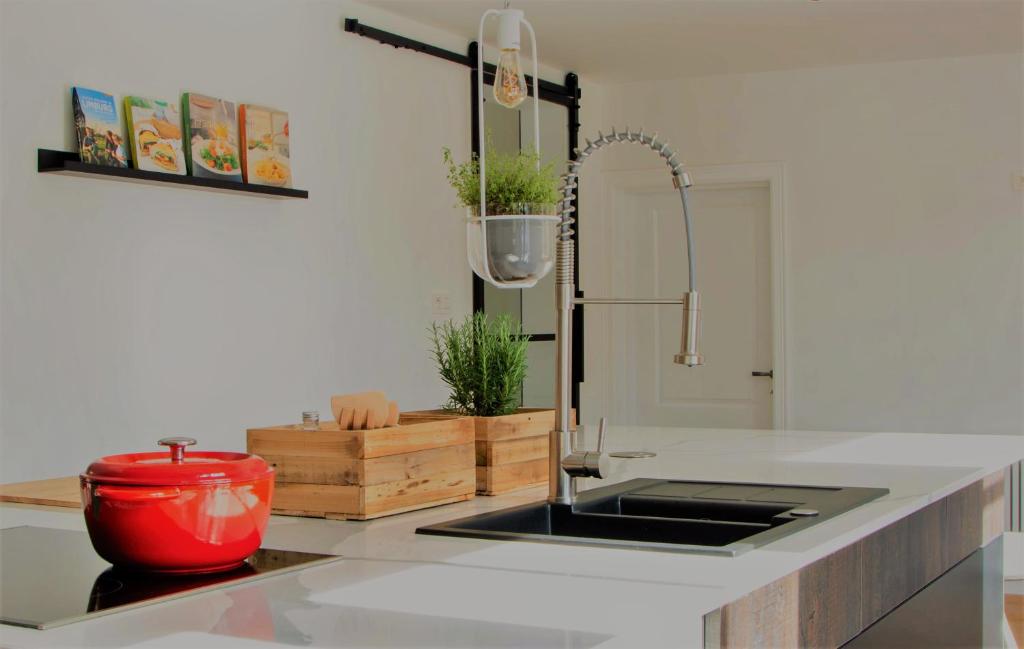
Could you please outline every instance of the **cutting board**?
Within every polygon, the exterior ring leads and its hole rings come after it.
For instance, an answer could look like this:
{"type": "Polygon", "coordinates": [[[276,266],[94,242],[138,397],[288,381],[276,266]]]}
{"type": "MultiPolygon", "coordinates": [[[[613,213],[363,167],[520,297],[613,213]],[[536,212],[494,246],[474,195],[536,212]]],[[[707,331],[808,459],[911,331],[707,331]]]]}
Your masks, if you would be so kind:
{"type": "Polygon", "coordinates": [[[0,485],[0,502],[6,502],[63,507],[76,508],[81,508],[81,499],[79,491],[79,478],[75,476],[0,485]]]}

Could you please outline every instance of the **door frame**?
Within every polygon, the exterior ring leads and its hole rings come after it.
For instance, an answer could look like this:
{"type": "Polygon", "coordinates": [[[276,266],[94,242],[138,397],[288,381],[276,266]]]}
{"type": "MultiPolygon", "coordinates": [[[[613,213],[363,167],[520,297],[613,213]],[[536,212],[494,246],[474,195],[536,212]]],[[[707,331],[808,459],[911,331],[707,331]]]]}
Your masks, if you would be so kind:
{"type": "MultiPolygon", "coordinates": [[[[787,240],[785,166],[784,162],[759,162],[697,166],[686,166],[695,188],[722,188],[750,186],[768,187],[769,197],[770,258],[772,299],[771,309],[772,327],[772,368],[773,372],[772,415],[773,429],[785,429],[788,416],[786,346],[786,332],[787,308],[786,289],[788,270],[787,258],[785,253],[787,240]]],[[[603,186],[603,206],[613,206],[616,192],[642,190],[668,186],[663,167],[652,167],[641,169],[602,171],[600,180],[603,186]]],[[[603,230],[605,253],[602,258],[611,260],[610,243],[613,239],[614,215],[606,214],[603,230]]],[[[594,319],[604,319],[605,349],[610,350],[614,338],[610,317],[594,313],[594,319]]],[[[610,363],[606,363],[604,394],[605,403],[613,403],[610,363]]],[[[611,263],[606,267],[605,286],[611,286],[611,263]]],[[[695,241],[696,252],[700,255],[700,241],[695,241]]],[[[693,219],[701,219],[700,214],[692,214],[693,219]]]]}

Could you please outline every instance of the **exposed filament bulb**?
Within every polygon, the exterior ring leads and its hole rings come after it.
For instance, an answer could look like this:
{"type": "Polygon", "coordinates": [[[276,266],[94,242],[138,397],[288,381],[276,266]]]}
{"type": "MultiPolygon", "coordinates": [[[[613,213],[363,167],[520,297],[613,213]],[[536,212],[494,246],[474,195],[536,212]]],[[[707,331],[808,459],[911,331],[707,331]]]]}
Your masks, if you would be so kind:
{"type": "Polygon", "coordinates": [[[518,50],[514,49],[502,49],[498,63],[493,88],[494,98],[499,104],[508,108],[514,108],[523,102],[528,97],[528,90],[518,50]]]}

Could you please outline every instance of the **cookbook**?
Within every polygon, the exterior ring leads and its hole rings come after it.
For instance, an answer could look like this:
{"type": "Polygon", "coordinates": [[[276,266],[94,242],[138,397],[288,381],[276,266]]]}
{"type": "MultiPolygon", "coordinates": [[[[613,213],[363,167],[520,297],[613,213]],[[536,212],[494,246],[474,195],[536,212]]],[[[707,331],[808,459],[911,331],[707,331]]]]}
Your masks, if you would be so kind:
{"type": "Polygon", "coordinates": [[[79,147],[80,158],[83,163],[127,168],[129,162],[128,149],[124,141],[113,96],[99,91],[81,87],[72,87],[72,97],[74,121],[79,147]]]}
{"type": "Polygon", "coordinates": [[[288,113],[279,110],[250,104],[241,104],[239,111],[243,179],[248,183],[281,187],[292,187],[290,162],[288,113]]]}
{"type": "Polygon", "coordinates": [[[192,176],[236,182],[242,182],[242,177],[238,141],[238,123],[235,104],[229,101],[195,93],[185,93],[182,97],[183,122],[185,133],[185,157],[188,170],[192,176]]]}
{"type": "Polygon", "coordinates": [[[135,169],[183,175],[187,172],[182,143],[181,119],[178,107],[173,103],[155,99],[133,96],[129,96],[124,98],[125,114],[131,146],[132,157],[135,169]]]}

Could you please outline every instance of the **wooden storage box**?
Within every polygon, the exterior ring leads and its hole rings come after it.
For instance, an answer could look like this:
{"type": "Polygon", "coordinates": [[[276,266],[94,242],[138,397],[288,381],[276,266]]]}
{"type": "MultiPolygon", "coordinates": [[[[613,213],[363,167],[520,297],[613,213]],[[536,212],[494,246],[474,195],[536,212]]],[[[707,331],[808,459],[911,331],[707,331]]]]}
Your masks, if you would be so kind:
{"type": "Polygon", "coordinates": [[[319,431],[304,431],[299,424],[251,429],[247,431],[247,452],[259,455],[276,469],[273,510],[275,514],[362,520],[470,499],[475,493],[475,434],[473,418],[449,415],[442,417],[423,417],[404,412],[397,427],[368,430],[341,430],[335,422],[321,422],[319,431]]]}
{"type": "MultiPolygon", "coordinates": [[[[549,433],[554,427],[555,414],[553,409],[523,408],[513,414],[494,417],[475,417],[476,493],[482,495],[496,495],[519,489],[548,484],[548,461],[549,433]]],[[[439,410],[410,413],[422,417],[444,418],[452,416],[439,410]]],[[[575,423],[575,410],[572,416],[575,423]]]]}

